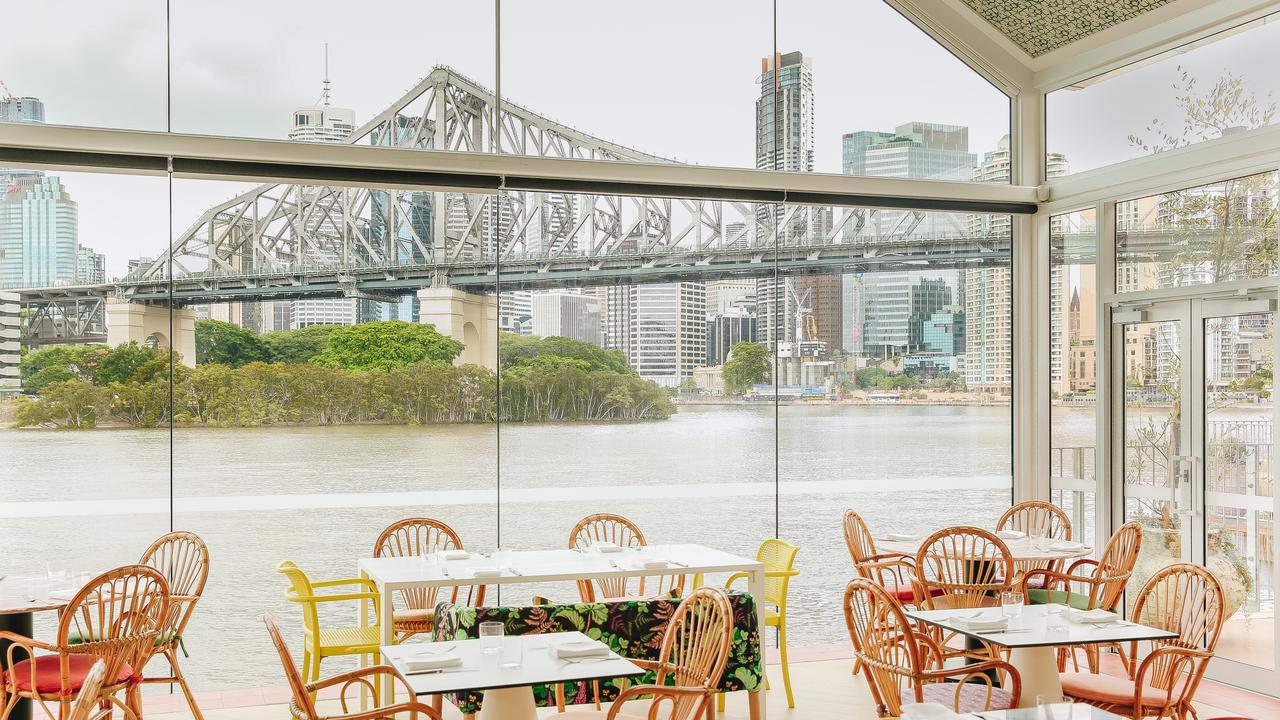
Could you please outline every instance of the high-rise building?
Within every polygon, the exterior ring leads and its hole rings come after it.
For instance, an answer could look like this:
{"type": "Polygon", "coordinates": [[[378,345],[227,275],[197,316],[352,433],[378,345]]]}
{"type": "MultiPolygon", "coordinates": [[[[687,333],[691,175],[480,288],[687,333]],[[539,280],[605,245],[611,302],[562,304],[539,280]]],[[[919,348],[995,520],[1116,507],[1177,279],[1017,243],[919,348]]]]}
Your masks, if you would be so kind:
{"type": "Polygon", "coordinates": [[[16,393],[20,386],[20,296],[15,293],[0,292],[0,398],[7,393],[16,393]]]}
{"type": "Polygon", "coordinates": [[[532,304],[532,292],[525,290],[502,290],[499,295],[499,310],[498,319],[500,332],[514,333],[525,335],[533,335],[532,322],[533,309],[532,304]]]}
{"type": "Polygon", "coordinates": [[[707,309],[708,315],[722,314],[736,308],[754,311],[756,300],[756,287],[757,281],[753,279],[712,280],[706,282],[707,309]]]}
{"type": "Polygon", "coordinates": [[[565,291],[536,292],[532,296],[532,334],[541,337],[559,336],[597,345],[602,345],[599,301],[595,296],[565,291]]]}
{"type": "Polygon", "coordinates": [[[841,352],[844,348],[842,287],[843,279],[842,274],[820,274],[794,277],[795,290],[799,298],[806,299],[809,312],[805,314],[803,340],[823,342],[829,353],[841,352]]]}
{"type": "MultiPolygon", "coordinates": [[[[45,110],[43,102],[33,97],[0,97],[0,122],[23,123],[45,123],[45,110]]],[[[15,184],[21,177],[41,177],[44,173],[40,170],[17,168],[8,168],[0,167],[0,193],[5,187],[15,184]]]]}
{"type": "Polygon", "coordinates": [[[0,197],[0,287],[33,287],[75,283],[77,276],[78,234],[78,206],[56,176],[27,176],[8,186],[0,197]]]}
{"type": "Polygon", "coordinates": [[[103,284],[106,280],[105,255],[94,252],[92,248],[81,245],[77,251],[77,263],[76,282],[82,284],[103,284]]]}
{"type": "Polygon", "coordinates": [[[929,351],[924,337],[925,323],[932,318],[934,314],[943,308],[952,305],[952,290],[946,281],[940,278],[920,278],[910,287],[910,312],[908,322],[908,352],[929,351]]]}
{"type": "Polygon", "coordinates": [[[957,305],[949,305],[932,314],[928,319],[923,322],[922,337],[925,350],[946,355],[963,355],[965,350],[965,320],[962,307],[957,305]]]}
{"type": "MultiPolygon", "coordinates": [[[[758,169],[811,173],[814,169],[815,126],[812,60],[798,51],[762,58],[759,78],[760,92],[756,102],[756,165],[758,169]]],[[[795,279],[770,277],[758,279],[756,292],[759,339],[775,349],[779,342],[792,342],[796,335],[795,279]]],[[[807,214],[798,214],[790,224],[777,230],[781,243],[792,237],[802,237],[809,231],[807,214]]],[[[780,225],[784,210],[780,207],[762,206],[758,211],[759,224],[767,228],[780,225]]]]}
{"type": "Polygon", "coordinates": [[[625,307],[629,320],[626,347],[629,363],[641,377],[669,387],[676,387],[687,378],[692,378],[694,368],[704,366],[707,360],[706,337],[706,296],[704,284],[696,281],[676,283],[633,285],[628,288],[629,300],[625,307]]]}
{"type": "Polygon", "coordinates": [[[295,300],[292,304],[292,327],[296,329],[316,325],[330,324],[335,325],[352,325],[357,323],[357,307],[356,300],[351,298],[324,298],[318,299],[295,300]]]}
{"type": "Polygon", "coordinates": [[[721,312],[709,312],[707,322],[707,354],[706,365],[711,366],[723,365],[733,346],[742,342],[757,342],[757,319],[754,313],[741,308],[731,308],[721,312]]]}

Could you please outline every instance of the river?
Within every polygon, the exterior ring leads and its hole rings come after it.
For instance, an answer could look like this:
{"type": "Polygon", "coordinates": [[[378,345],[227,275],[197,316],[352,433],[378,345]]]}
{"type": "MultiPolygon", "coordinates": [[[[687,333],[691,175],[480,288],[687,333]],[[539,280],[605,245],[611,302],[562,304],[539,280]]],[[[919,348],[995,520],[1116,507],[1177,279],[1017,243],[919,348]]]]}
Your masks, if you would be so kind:
{"type": "MultiPolygon", "coordinates": [[[[774,534],[799,546],[799,576],[792,585],[789,634],[792,646],[847,641],[839,600],[851,572],[839,525],[845,508],[857,508],[875,530],[927,531],[959,522],[991,526],[1011,499],[1011,421],[1008,407],[799,405],[731,406],[687,406],[667,421],[631,424],[284,427],[175,430],[171,458],[168,430],[0,431],[0,574],[96,571],[133,561],[153,538],[169,530],[172,487],[173,527],[199,532],[213,555],[210,581],[187,634],[187,674],[197,690],[280,684],[283,678],[258,616],[269,610],[283,621],[296,650],[300,647],[300,610],[283,600],[284,580],[273,570],[281,560],[294,560],[315,579],[355,576],[356,558],[369,555],[380,528],[401,517],[423,514],[451,523],[471,548],[562,548],[575,521],[592,512],[614,511],[635,519],[652,543],[699,542],[746,555],[774,534]]],[[[559,598],[576,598],[573,584],[549,587],[515,586],[503,592],[503,602],[525,602],[533,591],[559,598]]],[[[1081,444],[1091,444],[1091,424],[1077,420],[1081,444]]],[[[51,634],[51,615],[38,622],[38,633],[51,634]]],[[[325,661],[325,674],[347,667],[342,661],[325,661]]],[[[351,622],[348,608],[328,621],[351,622]]]]}

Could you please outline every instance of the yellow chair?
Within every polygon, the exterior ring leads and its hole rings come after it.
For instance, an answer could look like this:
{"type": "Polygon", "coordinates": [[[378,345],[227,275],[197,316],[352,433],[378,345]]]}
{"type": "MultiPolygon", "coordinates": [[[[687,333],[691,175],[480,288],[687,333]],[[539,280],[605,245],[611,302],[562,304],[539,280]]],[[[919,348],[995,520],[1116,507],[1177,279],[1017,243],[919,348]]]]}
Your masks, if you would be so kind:
{"type": "Polygon", "coordinates": [[[326,657],[346,655],[368,655],[371,663],[376,662],[380,644],[380,610],[379,595],[373,582],[367,579],[355,578],[312,583],[301,569],[292,561],[284,561],[276,570],[287,577],[291,586],[285,593],[285,599],[303,606],[304,649],[302,667],[302,678],[314,683],[320,680],[320,661],[326,657]],[[369,601],[374,609],[374,622],[365,627],[345,627],[322,629],[319,624],[318,607],[321,603],[369,601]],[[358,585],[362,591],[328,595],[316,594],[316,590],[358,585]]]}
{"type": "MultiPolygon", "coordinates": [[[[765,589],[763,598],[755,598],[755,602],[764,604],[765,612],[765,627],[777,627],[782,672],[788,707],[794,709],[795,705],[789,674],[786,634],[786,618],[788,587],[791,578],[800,573],[794,567],[794,560],[800,548],[778,539],[769,539],[762,542],[755,558],[765,566],[765,589]]],[[[729,589],[736,581],[747,578],[749,573],[736,573],[727,580],[725,587],[729,589]]],[[[724,694],[720,693],[718,699],[718,711],[724,712],[724,694]]],[[[766,673],[765,680],[767,690],[768,682],[766,673]]]]}

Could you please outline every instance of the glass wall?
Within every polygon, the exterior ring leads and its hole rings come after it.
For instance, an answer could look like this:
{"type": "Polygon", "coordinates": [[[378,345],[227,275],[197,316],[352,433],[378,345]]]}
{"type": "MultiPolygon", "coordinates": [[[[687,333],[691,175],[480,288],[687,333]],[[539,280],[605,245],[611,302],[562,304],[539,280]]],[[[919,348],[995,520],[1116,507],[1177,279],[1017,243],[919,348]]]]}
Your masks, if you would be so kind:
{"type": "Polygon", "coordinates": [[[1268,277],[1276,275],[1276,195],[1280,174],[1270,172],[1116,203],[1116,271],[1115,290],[1119,293],[1210,284],[1268,277]]]}
{"type": "Polygon", "coordinates": [[[1052,500],[1066,511],[1072,523],[1074,539],[1088,543],[1094,541],[1096,477],[1095,455],[1097,432],[1097,301],[1097,233],[1095,209],[1087,209],[1055,216],[1050,219],[1050,313],[1049,384],[1051,401],[1050,440],[1050,485],[1052,500]]]}
{"type": "Polygon", "coordinates": [[[1052,157],[1061,156],[1074,173],[1273,124],[1277,119],[1276,99],[1280,83],[1273,71],[1275,47],[1280,41],[1280,25],[1272,15],[1180,48],[1151,61],[1139,61],[1102,76],[1084,81],[1047,94],[1047,147],[1052,157]]]}

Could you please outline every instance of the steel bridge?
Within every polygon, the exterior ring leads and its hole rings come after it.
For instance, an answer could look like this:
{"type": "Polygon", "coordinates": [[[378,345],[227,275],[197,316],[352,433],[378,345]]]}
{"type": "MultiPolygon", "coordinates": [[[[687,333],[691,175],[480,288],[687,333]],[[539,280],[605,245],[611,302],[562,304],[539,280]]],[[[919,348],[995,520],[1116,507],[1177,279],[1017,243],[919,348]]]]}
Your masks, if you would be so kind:
{"type": "MultiPolygon", "coordinates": [[[[1011,243],[1006,224],[995,232],[976,230],[987,225],[964,214],[639,197],[571,192],[500,191],[496,194],[287,184],[262,184],[206,211],[183,231],[160,257],[121,280],[103,285],[19,289],[31,343],[84,341],[101,336],[101,305],[108,297],[134,303],[196,304],[342,296],[389,301],[427,287],[449,287],[470,292],[580,285],[625,284],[792,274],[979,267],[1008,264],[1011,243]]],[[[506,101],[497,104],[491,91],[443,65],[351,135],[347,143],[398,148],[507,153],[533,156],[655,163],[675,162],[595,137],[506,101]]]]}

